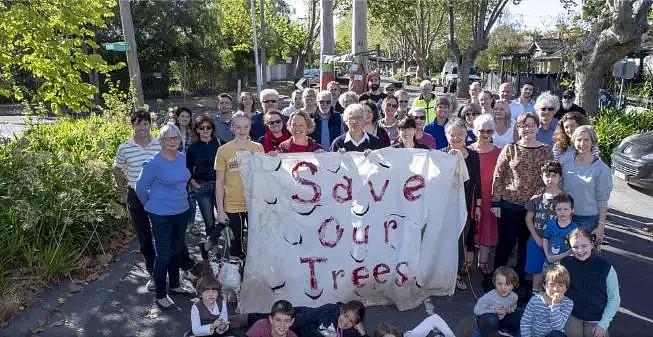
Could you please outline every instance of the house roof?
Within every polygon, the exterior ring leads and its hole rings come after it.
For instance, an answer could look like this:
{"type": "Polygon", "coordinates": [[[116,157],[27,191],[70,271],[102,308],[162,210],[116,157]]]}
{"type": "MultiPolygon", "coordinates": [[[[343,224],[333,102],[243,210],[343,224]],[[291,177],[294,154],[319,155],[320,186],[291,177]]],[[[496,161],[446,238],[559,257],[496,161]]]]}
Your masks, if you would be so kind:
{"type": "Polygon", "coordinates": [[[534,46],[545,54],[550,54],[560,50],[564,48],[565,44],[563,40],[555,38],[547,38],[543,39],[538,39],[533,41],[533,45],[530,46],[532,47],[534,46]]]}

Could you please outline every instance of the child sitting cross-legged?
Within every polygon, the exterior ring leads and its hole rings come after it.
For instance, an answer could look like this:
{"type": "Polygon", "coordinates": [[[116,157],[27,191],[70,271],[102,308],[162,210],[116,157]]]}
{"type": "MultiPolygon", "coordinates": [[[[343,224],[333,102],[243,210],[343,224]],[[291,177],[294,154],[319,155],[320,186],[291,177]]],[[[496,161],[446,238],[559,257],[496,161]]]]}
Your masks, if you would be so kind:
{"type": "Polygon", "coordinates": [[[231,335],[226,299],[220,293],[221,287],[219,282],[213,274],[213,271],[209,262],[204,260],[202,274],[196,285],[197,292],[200,297],[193,305],[191,309],[191,317],[192,335],[187,333],[186,336],[227,336],[231,335]]]}
{"type": "Polygon", "coordinates": [[[283,300],[279,300],[274,303],[270,312],[269,317],[260,319],[253,324],[248,330],[246,334],[249,337],[298,337],[290,328],[294,323],[294,309],[290,302],[283,300]]]}
{"type": "Polygon", "coordinates": [[[512,268],[501,266],[494,271],[493,278],[495,289],[488,292],[479,299],[474,308],[474,312],[481,337],[487,337],[500,330],[503,331],[511,332],[517,329],[516,323],[511,323],[517,305],[518,295],[512,291],[519,286],[519,279],[516,273],[512,268]]]}
{"type": "Polygon", "coordinates": [[[570,277],[566,268],[559,264],[552,264],[545,269],[544,274],[544,292],[536,294],[532,297],[526,307],[521,319],[520,326],[520,333],[521,337],[562,337],[566,336],[564,332],[565,325],[570,316],[574,304],[572,300],[565,296],[570,283],[570,277]]]}

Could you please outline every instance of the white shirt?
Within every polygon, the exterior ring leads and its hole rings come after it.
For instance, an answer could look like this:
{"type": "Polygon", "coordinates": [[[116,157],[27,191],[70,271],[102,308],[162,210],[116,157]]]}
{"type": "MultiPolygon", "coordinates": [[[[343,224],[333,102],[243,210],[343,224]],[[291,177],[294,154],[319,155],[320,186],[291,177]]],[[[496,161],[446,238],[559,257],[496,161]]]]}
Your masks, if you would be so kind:
{"type": "Polygon", "coordinates": [[[362,138],[358,141],[353,140],[351,137],[349,132],[347,132],[345,136],[344,143],[349,142],[349,141],[357,147],[367,140],[369,140],[369,137],[366,131],[364,134],[362,138]]]}
{"type": "Polygon", "coordinates": [[[510,105],[511,119],[514,125],[514,123],[516,123],[518,117],[524,113],[524,107],[522,104],[515,101],[510,101],[510,105]]]}
{"type": "Polygon", "coordinates": [[[503,148],[505,145],[514,143],[514,124],[513,122],[503,135],[499,135],[496,131],[493,135],[493,144],[499,148],[503,148]]]}
{"type": "Polygon", "coordinates": [[[140,175],[144,162],[152,159],[153,156],[161,150],[160,139],[152,137],[149,144],[144,147],[137,144],[132,136],[127,142],[119,145],[114,164],[115,167],[122,168],[126,168],[127,172],[128,184],[131,188],[135,189],[136,183],[140,175]]]}
{"type": "MultiPolygon", "coordinates": [[[[200,299],[196,304],[192,306],[191,311],[191,319],[192,329],[193,335],[198,336],[210,336],[214,334],[215,330],[211,323],[203,325],[202,326],[199,311],[196,305],[203,305],[200,299]]],[[[213,306],[209,311],[214,315],[219,315],[226,322],[228,322],[228,315],[226,298],[223,298],[222,311],[218,308],[217,302],[213,304],[213,306]]]]}

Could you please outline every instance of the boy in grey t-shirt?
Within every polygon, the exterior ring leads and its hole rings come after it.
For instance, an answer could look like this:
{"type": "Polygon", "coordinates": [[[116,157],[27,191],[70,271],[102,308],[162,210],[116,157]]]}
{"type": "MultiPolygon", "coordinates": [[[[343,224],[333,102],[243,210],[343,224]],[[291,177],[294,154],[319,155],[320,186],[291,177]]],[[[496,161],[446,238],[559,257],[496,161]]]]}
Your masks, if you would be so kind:
{"type": "Polygon", "coordinates": [[[531,235],[527,243],[527,255],[525,267],[525,272],[533,275],[533,281],[532,288],[534,292],[539,292],[542,288],[541,275],[546,258],[542,241],[547,223],[556,216],[555,210],[554,197],[562,193],[561,182],[562,169],[560,163],[556,161],[551,161],[542,166],[542,178],[545,184],[545,188],[532,197],[525,205],[527,211],[526,222],[531,235]]]}
{"type": "Polygon", "coordinates": [[[518,329],[518,326],[511,326],[512,317],[508,320],[506,316],[513,316],[517,305],[518,296],[513,290],[519,286],[519,279],[516,273],[512,268],[501,266],[494,271],[493,278],[495,289],[486,293],[479,299],[474,308],[474,312],[481,337],[485,337],[491,335],[499,330],[507,330],[509,331],[518,329]]]}

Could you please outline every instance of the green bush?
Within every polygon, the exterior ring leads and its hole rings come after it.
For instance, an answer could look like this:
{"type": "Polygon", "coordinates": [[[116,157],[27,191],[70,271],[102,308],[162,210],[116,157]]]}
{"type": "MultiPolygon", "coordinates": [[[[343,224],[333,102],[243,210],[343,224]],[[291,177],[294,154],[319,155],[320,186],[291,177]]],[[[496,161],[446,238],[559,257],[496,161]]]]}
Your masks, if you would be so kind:
{"type": "Polygon", "coordinates": [[[618,146],[621,141],[626,137],[630,135],[647,131],[653,130],[653,110],[649,110],[644,112],[626,112],[622,109],[603,109],[598,116],[593,117],[591,121],[597,133],[599,140],[600,158],[610,166],[611,160],[610,156],[614,148],[618,146]]]}
{"type": "Polygon", "coordinates": [[[126,111],[130,109],[121,96],[105,97],[108,107],[101,116],[93,115],[84,119],[62,118],[53,124],[29,123],[23,134],[0,147],[0,248],[0,295],[13,288],[22,280],[36,278],[43,282],[68,273],[78,268],[83,257],[101,252],[113,233],[126,228],[127,214],[125,207],[118,202],[113,176],[113,162],[118,145],[126,140],[131,134],[131,128],[126,118],[126,111]]]}
{"type": "Polygon", "coordinates": [[[399,81],[403,81],[404,79],[404,73],[401,71],[397,71],[393,76],[395,80],[399,81]]]}
{"type": "Polygon", "coordinates": [[[413,78],[411,78],[410,84],[414,86],[419,86],[420,84],[423,80],[423,78],[417,76],[413,78]]]}

